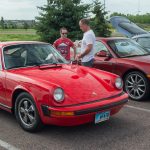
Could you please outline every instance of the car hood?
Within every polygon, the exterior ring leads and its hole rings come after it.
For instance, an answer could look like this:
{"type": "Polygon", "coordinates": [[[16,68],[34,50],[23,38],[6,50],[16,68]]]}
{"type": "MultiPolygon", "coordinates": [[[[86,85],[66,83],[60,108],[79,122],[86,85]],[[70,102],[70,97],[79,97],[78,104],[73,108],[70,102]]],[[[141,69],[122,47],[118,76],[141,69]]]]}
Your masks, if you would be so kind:
{"type": "Polygon", "coordinates": [[[114,16],[110,18],[110,22],[115,29],[120,33],[130,38],[136,35],[148,34],[149,32],[146,31],[141,28],[132,22],[128,19],[124,17],[120,16],[114,16]]]}
{"type": "Polygon", "coordinates": [[[77,104],[96,100],[101,99],[115,95],[120,93],[121,91],[116,90],[114,86],[113,82],[117,76],[113,74],[102,71],[96,70],[97,69],[92,69],[85,67],[73,65],[63,65],[62,67],[52,68],[39,69],[38,67],[33,69],[24,69],[16,70],[13,72],[24,77],[27,77],[34,80],[35,81],[48,84],[51,85],[55,85],[64,89],[66,96],[65,95],[66,100],[63,105],[73,104],[77,104]]]}

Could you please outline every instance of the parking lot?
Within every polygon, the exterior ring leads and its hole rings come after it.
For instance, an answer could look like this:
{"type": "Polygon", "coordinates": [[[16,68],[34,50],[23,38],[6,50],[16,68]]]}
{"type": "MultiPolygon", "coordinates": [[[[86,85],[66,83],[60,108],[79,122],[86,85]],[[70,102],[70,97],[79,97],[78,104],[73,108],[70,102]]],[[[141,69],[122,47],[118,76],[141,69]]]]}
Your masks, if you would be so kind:
{"type": "Polygon", "coordinates": [[[28,150],[65,150],[69,149],[80,150],[86,149],[84,150],[111,150],[149,150],[150,144],[150,105],[150,101],[146,101],[140,102],[130,101],[117,115],[113,117],[108,121],[97,125],[91,124],[84,125],[76,127],[66,127],[46,126],[41,132],[34,134],[29,133],[25,132],[20,128],[15,119],[12,115],[6,112],[1,110],[0,113],[0,150],[6,149],[17,150],[15,149],[28,150]]]}

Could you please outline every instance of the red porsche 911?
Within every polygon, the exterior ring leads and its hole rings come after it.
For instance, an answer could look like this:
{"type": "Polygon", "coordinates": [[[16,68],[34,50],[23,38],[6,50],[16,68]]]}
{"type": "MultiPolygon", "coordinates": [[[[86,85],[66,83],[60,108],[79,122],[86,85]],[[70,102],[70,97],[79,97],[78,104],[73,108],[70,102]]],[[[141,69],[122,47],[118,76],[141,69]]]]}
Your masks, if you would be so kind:
{"type": "Polygon", "coordinates": [[[19,124],[24,130],[32,132],[38,130],[42,124],[50,124],[62,126],[73,126],[93,122],[98,123],[109,119],[113,115],[117,113],[128,101],[128,95],[122,91],[123,84],[120,77],[111,73],[90,68],[70,64],[50,45],[46,43],[36,42],[7,42],[3,43],[0,43],[0,92],[0,108],[10,112],[14,114],[19,124]]]}

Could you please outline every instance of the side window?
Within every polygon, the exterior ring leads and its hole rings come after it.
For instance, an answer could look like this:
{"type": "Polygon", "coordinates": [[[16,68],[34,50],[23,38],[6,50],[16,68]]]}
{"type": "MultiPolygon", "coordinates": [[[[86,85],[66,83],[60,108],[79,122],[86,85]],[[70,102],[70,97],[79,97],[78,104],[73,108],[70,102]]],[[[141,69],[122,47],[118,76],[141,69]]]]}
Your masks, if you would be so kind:
{"type": "Polygon", "coordinates": [[[13,46],[9,46],[4,48],[3,53],[4,61],[6,69],[16,68],[19,67],[23,67],[24,65],[25,60],[24,56],[25,58],[24,50],[21,45],[15,45],[13,46]]]}
{"type": "Polygon", "coordinates": [[[103,51],[101,50],[108,52],[109,52],[107,48],[102,42],[96,41],[95,48],[95,54],[98,52],[103,51]]]}

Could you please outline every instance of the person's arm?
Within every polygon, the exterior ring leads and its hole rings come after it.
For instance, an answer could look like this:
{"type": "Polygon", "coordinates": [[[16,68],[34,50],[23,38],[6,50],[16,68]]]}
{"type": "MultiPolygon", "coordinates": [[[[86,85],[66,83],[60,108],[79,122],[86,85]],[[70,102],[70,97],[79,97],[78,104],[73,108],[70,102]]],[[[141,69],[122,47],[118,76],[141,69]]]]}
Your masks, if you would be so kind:
{"type": "Polygon", "coordinates": [[[94,44],[88,44],[84,52],[78,55],[78,57],[79,59],[84,57],[85,56],[89,53],[91,52],[93,45],[94,44]]]}

